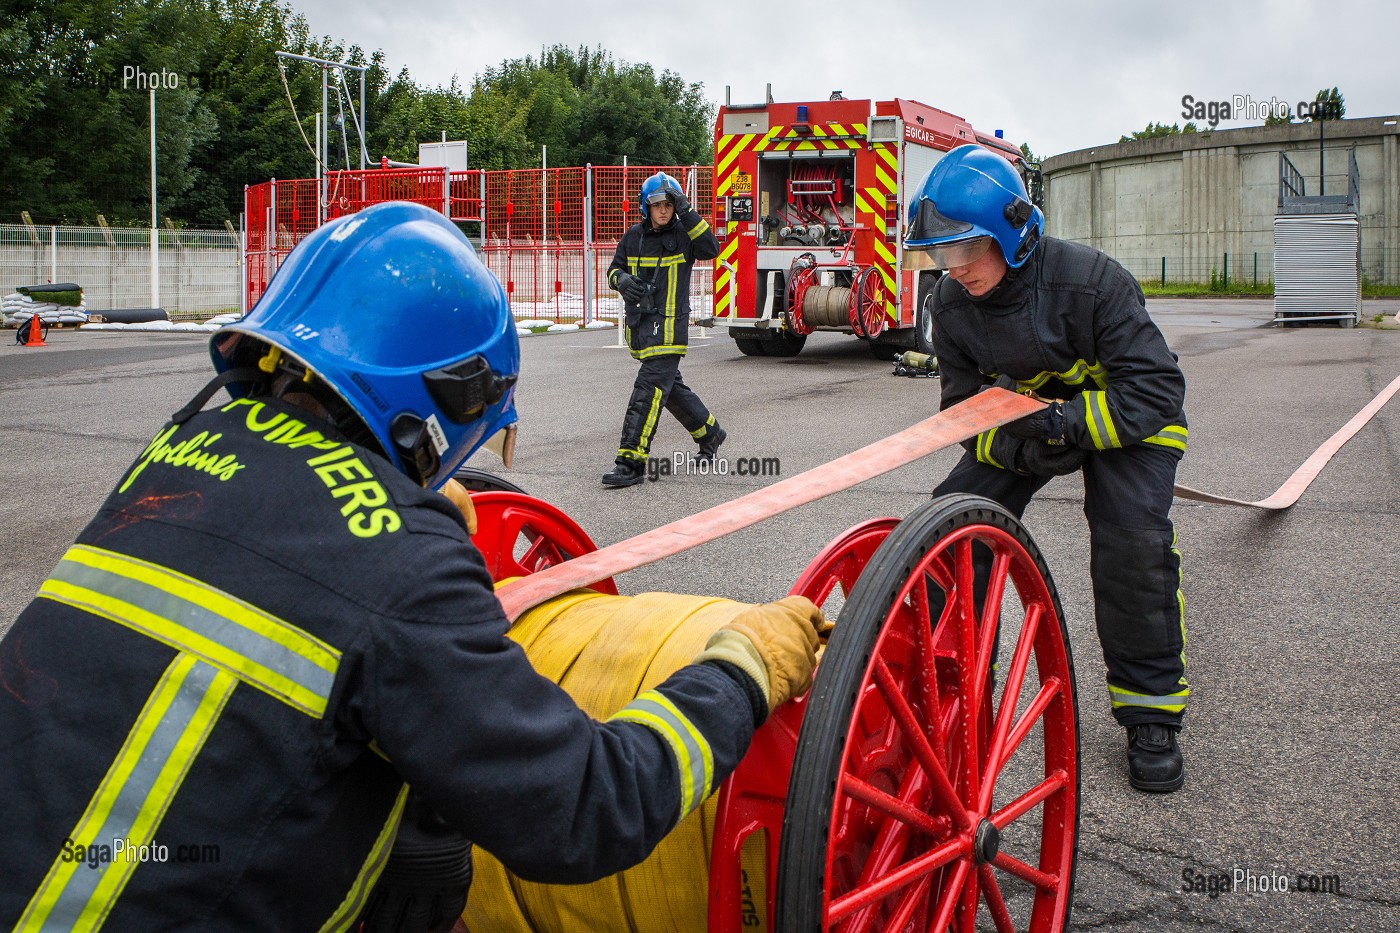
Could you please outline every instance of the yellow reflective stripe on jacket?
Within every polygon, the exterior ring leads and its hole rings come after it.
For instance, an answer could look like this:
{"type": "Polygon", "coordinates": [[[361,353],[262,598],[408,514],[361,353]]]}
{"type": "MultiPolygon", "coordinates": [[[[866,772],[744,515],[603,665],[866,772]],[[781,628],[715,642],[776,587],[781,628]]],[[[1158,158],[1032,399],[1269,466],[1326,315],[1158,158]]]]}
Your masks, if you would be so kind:
{"type": "Polygon", "coordinates": [[[677,761],[680,781],[680,818],[684,818],[710,795],[713,781],[713,755],[709,744],[699,730],[662,694],[654,690],[644,692],[612,716],[609,721],[631,722],[646,726],[656,732],[670,748],[677,761]]]}
{"type": "Polygon", "coordinates": [[[1142,442],[1173,448],[1185,452],[1187,444],[1188,428],[1178,425],[1169,425],[1154,435],[1144,438],[1142,442]]]}
{"type": "Polygon", "coordinates": [[[665,344],[646,348],[638,351],[632,351],[632,356],[636,359],[646,359],[652,357],[666,355],[685,355],[687,348],[683,345],[663,345],[665,344]]]}
{"type": "Polygon", "coordinates": [[[244,601],[193,578],[149,562],[91,546],[73,545],[40,589],[39,595],[98,615],[205,660],[245,682],[310,715],[320,717],[325,711],[340,659],[340,652],[308,633],[244,601]]]}
{"type": "MultiPolygon", "coordinates": [[[[150,844],[164,815],[238,682],[230,673],[183,652],[169,665],[139,714],[122,747],[69,837],[74,846],[111,845],[118,839],[135,848],[150,844]]],[[[97,930],[104,922],[139,861],[118,856],[96,870],[80,859],[56,858],[14,930],[97,930]]]]}
{"type": "Polygon", "coordinates": [[[1152,708],[1174,713],[1184,712],[1189,694],[1189,687],[1168,695],[1156,696],[1139,693],[1109,684],[1108,689],[1112,708],[1117,709],[1131,706],[1152,708]]]}
{"type": "Polygon", "coordinates": [[[1101,389],[1108,388],[1107,369],[1101,364],[1077,360],[1066,372],[1043,372],[1028,380],[1017,380],[1018,391],[1032,391],[1038,389],[1054,378],[1067,385],[1077,385],[1083,383],[1086,377],[1091,379],[1101,389]]]}
{"type": "Polygon", "coordinates": [[[665,317],[664,344],[675,344],[675,325],[677,308],[678,265],[673,265],[667,269],[666,294],[664,306],[665,317]]]}
{"type": "Polygon", "coordinates": [[[1084,403],[1086,424],[1095,447],[1100,450],[1122,447],[1115,424],[1110,413],[1107,401],[1107,392],[1087,390],[1080,395],[1084,403]]]}
{"type": "Polygon", "coordinates": [[[975,456],[978,461],[1000,468],[1006,469],[1003,465],[996,461],[992,454],[992,443],[998,429],[994,427],[988,431],[978,434],[975,439],[975,456]]]}
{"type": "Polygon", "coordinates": [[[322,926],[321,933],[338,933],[349,929],[362,913],[367,901],[385,866],[397,832],[409,791],[408,785],[403,785],[387,819],[346,896],[330,919],[322,926]]]}
{"type": "Polygon", "coordinates": [[[687,232],[688,238],[693,241],[701,236],[711,228],[708,222],[702,217],[698,223],[687,232]]]}

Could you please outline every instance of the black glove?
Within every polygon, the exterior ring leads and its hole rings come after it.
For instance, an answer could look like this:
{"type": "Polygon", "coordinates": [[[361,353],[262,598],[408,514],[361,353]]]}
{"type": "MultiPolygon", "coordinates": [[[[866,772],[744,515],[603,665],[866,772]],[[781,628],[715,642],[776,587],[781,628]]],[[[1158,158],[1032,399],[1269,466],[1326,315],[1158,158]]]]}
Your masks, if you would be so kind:
{"type": "Polygon", "coordinates": [[[1046,477],[1064,475],[1075,472],[1081,467],[1087,458],[1087,450],[1077,446],[1053,446],[1038,440],[1030,440],[1022,444],[1015,457],[1014,469],[1024,475],[1042,476],[1046,477]]]}
{"type": "Polygon", "coordinates": [[[618,272],[614,277],[614,287],[627,300],[634,303],[639,303],[646,295],[646,286],[640,279],[625,272],[618,272]]]}
{"type": "Polygon", "coordinates": [[[674,206],[675,212],[678,216],[687,212],[692,209],[690,203],[682,191],[673,189],[668,189],[667,193],[674,206]]]}
{"type": "MultiPolygon", "coordinates": [[[[1047,441],[1062,442],[1064,438],[1064,419],[1062,404],[1057,401],[1049,404],[1046,408],[1004,425],[1002,429],[1011,436],[1032,441],[1047,441]]],[[[999,376],[991,385],[983,386],[978,392],[991,388],[999,388],[1014,392],[1018,392],[1016,380],[1004,374],[999,376]]]]}
{"type": "Polygon", "coordinates": [[[1045,408],[1003,426],[1003,430],[1012,436],[1032,441],[1064,441],[1064,419],[1062,405],[1058,402],[1052,402],[1045,408]]]}

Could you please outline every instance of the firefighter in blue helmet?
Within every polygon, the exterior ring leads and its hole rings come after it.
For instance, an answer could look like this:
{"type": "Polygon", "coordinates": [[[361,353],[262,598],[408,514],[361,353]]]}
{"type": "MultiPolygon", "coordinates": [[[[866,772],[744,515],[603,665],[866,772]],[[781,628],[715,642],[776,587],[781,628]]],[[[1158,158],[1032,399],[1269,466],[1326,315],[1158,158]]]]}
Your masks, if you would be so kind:
{"type": "Polygon", "coordinates": [[[1130,784],[1141,790],[1170,793],[1183,785],[1184,765],[1177,736],[1186,706],[1184,602],[1180,592],[1180,555],[1169,514],[1177,465],[1186,448],[1185,378],[1148,312],[1134,276],[1101,251],[1041,235],[1045,222],[1012,165],[996,154],[971,145],[953,149],[930,172],[911,199],[904,246],[906,267],[945,270],[935,290],[934,335],[941,380],[941,406],[947,408],[992,385],[1037,396],[1052,403],[1043,411],[977,436],[934,495],[965,491],[993,498],[1020,517],[1030,498],[1054,476],[1082,472],[1091,542],[1091,576],[1111,710],[1127,733],[1130,784]]]}
{"type": "Polygon", "coordinates": [[[662,410],[669,411],[699,444],[698,459],[711,461],[727,435],[696,393],[686,386],[679,371],[680,359],[686,352],[689,317],[689,284],[693,262],[718,256],[718,242],[708,222],[691,207],[678,181],[660,171],[642,183],[638,205],[644,219],[627,230],[619,242],[608,273],[608,284],[624,298],[626,331],[632,356],[641,363],[624,420],[622,435],[613,470],[602,477],[603,485],[625,488],[645,480],[648,451],[662,410]]]}
{"type": "Polygon", "coordinates": [[[735,766],[757,724],[811,677],[819,610],[795,599],[746,610],[692,663],[605,722],[592,721],[560,688],[537,674],[512,640],[481,556],[470,542],[471,500],[446,482],[461,462],[494,434],[512,429],[519,351],[506,295],[453,224],[429,209],[400,201],[326,224],[293,251],[252,313],[211,337],[217,377],[155,435],[0,644],[0,929],[442,930],[460,914],[470,873],[466,839],[486,848],[522,877],[555,882],[586,882],[636,863],[735,766]],[[702,760],[711,783],[698,793],[687,779],[702,760]],[[203,411],[221,385],[232,398],[203,411]]]}

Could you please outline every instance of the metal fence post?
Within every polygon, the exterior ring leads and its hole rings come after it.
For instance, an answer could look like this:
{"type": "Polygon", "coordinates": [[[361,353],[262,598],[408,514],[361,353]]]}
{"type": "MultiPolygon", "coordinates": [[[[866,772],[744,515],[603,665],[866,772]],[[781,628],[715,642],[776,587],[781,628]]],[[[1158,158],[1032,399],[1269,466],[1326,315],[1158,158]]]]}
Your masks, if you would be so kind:
{"type": "Polygon", "coordinates": [[[239,256],[240,283],[239,287],[240,297],[239,311],[241,316],[245,316],[247,312],[247,289],[249,274],[247,262],[247,217],[246,212],[240,212],[240,218],[238,244],[239,256]]]}
{"type": "Polygon", "coordinates": [[[585,165],[582,229],[583,239],[582,255],[583,267],[582,273],[583,291],[583,323],[586,326],[594,321],[594,296],[593,277],[594,273],[592,231],[593,176],[591,162],[585,165]]]}
{"type": "Polygon", "coordinates": [[[51,238],[50,245],[50,283],[57,283],[57,226],[51,226],[50,231],[51,238]]]}
{"type": "Polygon", "coordinates": [[[1253,282],[1254,288],[1258,289],[1258,253],[1254,252],[1254,267],[1253,282]]]}
{"type": "Polygon", "coordinates": [[[1224,255],[1224,259],[1222,269],[1222,290],[1228,290],[1228,267],[1229,255],[1227,251],[1224,255]]]}
{"type": "Polygon", "coordinates": [[[1161,287],[1165,289],[1166,281],[1166,257],[1163,255],[1161,263],[1161,287]]]}

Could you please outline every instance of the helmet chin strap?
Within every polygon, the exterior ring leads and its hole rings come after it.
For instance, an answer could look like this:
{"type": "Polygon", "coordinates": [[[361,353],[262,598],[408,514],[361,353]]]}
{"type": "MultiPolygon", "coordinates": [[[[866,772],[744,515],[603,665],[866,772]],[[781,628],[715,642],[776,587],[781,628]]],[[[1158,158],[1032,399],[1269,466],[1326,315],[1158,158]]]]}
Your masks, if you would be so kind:
{"type": "Polygon", "coordinates": [[[321,413],[307,410],[307,414],[332,426],[348,440],[383,455],[382,445],[348,404],[319,379],[305,379],[305,375],[282,366],[271,373],[261,366],[244,366],[231,369],[217,375],[184,406],[170,417],[175,424],[182,424],[201,411],[215,393],[229,384],[238,383],[247,384],[247,396],[281,398],[290,393],[302,393],[314,399],[322,408],[321,413]]]}
{"type": "Polygon", "coordinates": [[[259,383],[266,383],[270,376],[256,367],[239,367],[218,374],[185,405],[170,417],[175,424],[183,424],[198,412],[202,410],[215,393],[230,383],[242,382],[249,383],[251,387],[259,383]]]}

